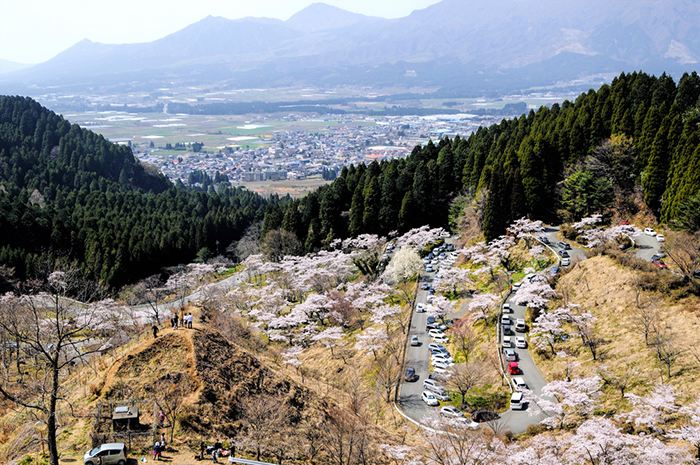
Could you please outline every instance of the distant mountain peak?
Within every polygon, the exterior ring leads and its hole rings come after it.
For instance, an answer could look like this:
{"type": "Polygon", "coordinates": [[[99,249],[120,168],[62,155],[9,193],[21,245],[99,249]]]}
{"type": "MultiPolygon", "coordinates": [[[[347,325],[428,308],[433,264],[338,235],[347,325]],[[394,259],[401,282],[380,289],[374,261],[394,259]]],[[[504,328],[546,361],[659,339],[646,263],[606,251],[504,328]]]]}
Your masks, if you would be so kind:
{"type": "Polygon", "coordinates": [[[295,14],[287,20],[285,24],[289,27],[304,32],[316,32],[346,27],[354,25],[358,23],[372,21],[381,21],[384,19],[350,12],[334,6],[319,2],[312,4],[295,14]]]}

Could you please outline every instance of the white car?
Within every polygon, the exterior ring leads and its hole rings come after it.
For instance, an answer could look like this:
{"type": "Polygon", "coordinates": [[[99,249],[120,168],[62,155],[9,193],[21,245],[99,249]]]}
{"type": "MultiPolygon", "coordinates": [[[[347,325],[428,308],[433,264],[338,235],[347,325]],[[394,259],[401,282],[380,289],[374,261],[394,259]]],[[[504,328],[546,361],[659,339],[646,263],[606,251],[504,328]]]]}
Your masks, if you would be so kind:
{"type": "Polygon", "coordinates": [[[522,283],[521,282],[517,282],[512,285],[512,289],[513,291],[517,291],[521,286],[522,283]]]}
{"type": "Polygon", "coordinates": [[[426,311],[426,307],[425,304],[421,303],[417,303],[416,306],[416,312],[418,313],[422,313],[426,311]]]}
{"type": "Polygon", "coordinates": [[[449,417],[457,418],[461,418],[465,417],[465,415],[462,411],[451,405],[445,405],[447,406],[443,406],[440,410],[440,414],[449,417]]]}
{"type": "Polygon", "coordinates": [[[523,337],[516,337],[515,342],[516,347],[519,348],[523,348],[523,349],[527,348],[527,340],[523,337]]]}
{"type": "Polygon", "coordinates": [[[525,410],[525,407],[526,403],[523,398],[523,393],[521,392],[513,392],[511,396],[511,400],[510,405],[511,410],[525,410]]]}
{"type": "Polygon", "coordinates": [[[513,309],[511,307],[509,303],[504,303],[502,308],[502,312],[505,313],[513,313],[513,309]]]}
{"type": "Polygon", "coordinates": [[[433,336],[432,339],[433,342],[444,344],[449,342],[449,338],[447,338],[444,334],[440,336],[433,336]]]}
{"type": "Polygon", "coordinates": [[[433,393],[429,391],[423,391],[421,395],[421,398],[427,405],[432,406],[438,406],[439,402],[433,393]]]}
{"type": "Polygon", "coordinates": [[[657,242],[665,242],[665,238],[663,234],[657,234],[656,238],[657,242]]]}
{"type": "Polygon", "coordinates": [[[657,234],[653,228],[645,228],[643,233],[649,236],[653,236],[652,237],[657,235],[657,234]]]}
{"type": "Polygon", "coordinates": [[[436,353],[431,356],[431,360],[434,362],[439,362],[437,361],[443,362],[449,364],[454,364],[454,359],[447,354],[441,353],[436,353]]]}
{"type": "Polygon", "coordinates": [[[454,365],[454,363],[450,363],[443,361],[432,361],[433,366],[436,368],[441,368],[446,370],[447,369],[454,365]]]}
{"type": "Polygon", "coordinates": [[[570,258],[562,258],[561,263],[562,266],[569,266],[570,264],[570,258]]]}
{"type": "Polygon", "coordinates": [[[511,325],[511,320],[509,316],[507,315],[503,315],[501,318],[501,325],[511,325]]]}
{"type": "Polygon", "coordinates": [[[524,319],[517,319],[516,322],[515,327],[515,331],[520,332],[525,332],[526,328],[526,324],[524,319]]]}
{"type": "Polygon", "coordinates": [[[526,383],[525,382],[523,377],[513,377],[512,379],[512,383],[515,390],[515,391],[520,392],[529,389],[526,383]]]}
{"type": "Polygon", "coordinates": [[[438,384],[436,380],[430,379],[426,379],[423,381],[423,385],[424,389],[431,391],[440,391],[444,390],[444,388],[438,384]]]}
{"type": "Polygon", "coordinates": [[[445,334],[442,330],[438,329],[430,329],[428,332],[428,334],[432,337],[446,336],[445,335],[445,334]]]}
{"type": "Polygon", "coordinates": [[[508,348],[512,347],[512,344],[511,337],[507,336],[505,336],[502,341],[502,345],[504,348],[508,348]]]}

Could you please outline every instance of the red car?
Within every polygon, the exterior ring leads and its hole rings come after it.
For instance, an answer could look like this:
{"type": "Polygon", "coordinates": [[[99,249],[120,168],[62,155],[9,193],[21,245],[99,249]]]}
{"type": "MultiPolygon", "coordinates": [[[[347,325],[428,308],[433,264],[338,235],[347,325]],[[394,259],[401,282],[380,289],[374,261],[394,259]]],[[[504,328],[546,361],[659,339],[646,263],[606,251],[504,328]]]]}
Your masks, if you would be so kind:
{"type": "Polygon", "coordinates": [[[512,375],[521,373],[520,372],[519,367],[517,362],[510,362],[509,365],[509,373],[512,375]]]}
{"type": "Polygon", "coordinates": [[[625,221],[620,224],[622,225],[629,225],[630,223],[626,221],[625,221]]]}
{"type": "Polygon", "coordinates": [[[657,260],[652,262],[653,264],[661,269],[666,269],[667,267],[663,261],[661,260],[657,260]]]}

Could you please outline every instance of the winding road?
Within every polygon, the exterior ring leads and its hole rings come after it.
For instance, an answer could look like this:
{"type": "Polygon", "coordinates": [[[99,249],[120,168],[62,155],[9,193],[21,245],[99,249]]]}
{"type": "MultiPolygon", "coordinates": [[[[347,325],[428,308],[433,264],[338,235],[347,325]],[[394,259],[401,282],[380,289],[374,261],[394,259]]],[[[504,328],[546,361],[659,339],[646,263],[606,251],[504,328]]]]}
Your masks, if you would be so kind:
{"type": "MultiPolygon", "coordinates": [[[[429,407],[420,399],[423,389],[423,380],[428,379],[430,363],[430,354],[427,347],[430,342],[430,337],[426,331],[427,317],[426,313],[416,313],[414,308],[408,339],[415,335],[420,342],[419,346],[407,345],[405,367],[413,367],[418,375],[418,380],[414,382],[401,381],[398,399],[398,405],[405,415],[416,422],[420,422],[423,418],[437,415],[439,407],[429,407]]],[[[512,348],[518,354],[518,362],[521,372],[518,376],[523,377],[525,382],[533,393],[539,396],[542,389],[547,383],[535,364],[528,349],[512,348]]],[[[530,415],[528,410],[513,411],[509,409],[501,414],[500,422],[514,434],[524,433],[529,425],[538,423],[542,419],[540,415],[530,415]]],[[[634,238],[636,245],[633,254],[647,261],[659,250],[659,244],[655,238],[643,234],[634,238]]],[[[562,249],[559,245],[560,240],[556,237],[559,227],[546,227],[543,234],[549,241],[548,247],[558,256],[562,249]]],[[[514,293],[511,293],[506,301],[513,310],[511,320],[526,319],[526,307],[517,305],[514,300],[514,293]]],[[[568,251],[572,262],[586,259],[586,251],[573,247],[568,251]]],[[[419,290],[415,302],[425,304],[429,291],[419,290]]],[[[431,283],[434,278],[435,273],[425,273],[421,277],[431,283]]],[[[499,324],[499,346],[503,337],[502,330],[499,324]]],[[[524,333],[516,333],[510,337],[514,338],[524,333]]]]}

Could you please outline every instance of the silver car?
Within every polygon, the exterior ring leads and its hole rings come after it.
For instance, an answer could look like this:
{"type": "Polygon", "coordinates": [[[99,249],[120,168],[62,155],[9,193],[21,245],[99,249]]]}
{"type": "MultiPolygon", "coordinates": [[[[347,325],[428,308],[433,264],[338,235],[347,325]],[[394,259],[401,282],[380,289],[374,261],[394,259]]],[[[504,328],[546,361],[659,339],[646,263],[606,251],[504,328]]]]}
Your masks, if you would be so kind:
{"type": "Polygon", "coordinates": [[[108,444],[103,444],[85,453],[84,458],[84,465],[98,465],[101,457],[103,465],[126,465],[127,459],[125,447],[125,443],[106,443],[108,444]]]}

